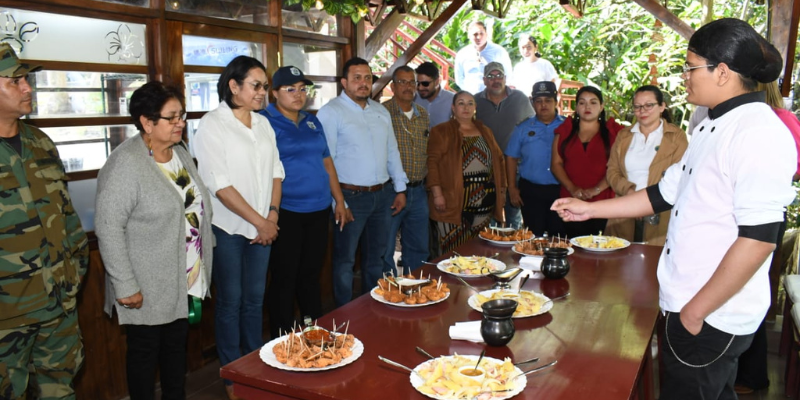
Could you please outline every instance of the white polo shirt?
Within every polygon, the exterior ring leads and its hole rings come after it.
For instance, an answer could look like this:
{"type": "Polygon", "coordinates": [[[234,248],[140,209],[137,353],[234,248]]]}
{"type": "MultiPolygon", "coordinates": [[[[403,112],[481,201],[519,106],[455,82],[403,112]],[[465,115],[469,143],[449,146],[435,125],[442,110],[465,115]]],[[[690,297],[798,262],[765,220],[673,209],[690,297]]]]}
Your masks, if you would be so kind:
{"type": "MultiPolygon", "coordinates": [[[[657,274],[660,286],[660,306],[664,311],[679,312],[708,281],[737,237],[741,226],[755,226],[783,221],[784,208],[796,197],[790,182],[796,166],[797,154],[791,134],[769,106],[763,102],[763,93],[749,93],[721,103],[694,130],[692,140],[681,161],[668,169],[657,187],[664,201],[673,205],[665,246],[660,258],[657,274]]],[[[707,323],[727,333],[744,335],[754,333],[765,315],[770,303],[769,271],[771,255],[739,292],[706,318],[707,323]]]]}
{"type": "Polygon", "coordinates": [[[217,197],[215,192],[230,186],[237,190],[248,204],[263,217],[267,217],[271,203],[273,178],[284,179],[285,173],[278,152],[275,133],[267,119],[256,112],[251,112],[251,129],[246,126],[236,118],[227,103],[221,102],[218,108],[206,114],[201,120],[194,139],[195,156],[198,162],[198,172],[211,194],[211,200],[214,212],[212,224],[232,235],[241,235],[249,239],[254,239],[258,233],[256,228],[246,220],[223,205],[217,197]]]}

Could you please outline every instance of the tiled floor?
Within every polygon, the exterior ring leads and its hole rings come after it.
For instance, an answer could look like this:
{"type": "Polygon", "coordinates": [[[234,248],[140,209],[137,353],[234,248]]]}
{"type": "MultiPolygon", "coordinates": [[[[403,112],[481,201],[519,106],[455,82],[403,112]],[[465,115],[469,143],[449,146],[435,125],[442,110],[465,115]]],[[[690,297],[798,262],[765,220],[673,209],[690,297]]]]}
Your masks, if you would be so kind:
{"type": "MultiPolygon", "coordinates": [[[[785,400],[786,398],[783,393],[784,383],[784,369],[785,357],[778,357],[777,350],[780,332],[774,328],[770,326],[768,336],[769,349],[768,362],[768,371],[771,383],[770,388],[746,395],[740,395],[740,400],[785,400]]],[[[225,392],[222,381],[219,377],[219,363],[214,363],[206,366],[202,369],[189,375],[187,382],[187,390],[188,400],[226,400],[225,392]]]]}

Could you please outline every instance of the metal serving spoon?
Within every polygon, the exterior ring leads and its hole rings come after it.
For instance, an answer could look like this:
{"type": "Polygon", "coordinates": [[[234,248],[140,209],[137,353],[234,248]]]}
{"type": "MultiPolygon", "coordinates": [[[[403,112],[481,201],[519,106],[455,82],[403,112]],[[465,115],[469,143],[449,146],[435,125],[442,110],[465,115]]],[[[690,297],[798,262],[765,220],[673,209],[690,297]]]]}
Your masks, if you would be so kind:
{"type": "Polygon", "coordinates": [[[394,366],[404,369],[419,376],[421,379],[425,380],[425,378],[420,374],[414,370],[404,365],[388,359],[383,357],[379,355],[378,358],[382,361],[394,366]]]}

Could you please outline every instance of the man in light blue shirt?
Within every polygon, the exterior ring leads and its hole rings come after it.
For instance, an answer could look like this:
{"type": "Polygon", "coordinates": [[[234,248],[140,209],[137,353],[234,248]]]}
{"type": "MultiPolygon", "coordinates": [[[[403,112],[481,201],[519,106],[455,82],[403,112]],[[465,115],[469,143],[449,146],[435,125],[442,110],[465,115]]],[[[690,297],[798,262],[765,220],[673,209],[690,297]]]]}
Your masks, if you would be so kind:
{"type": "Polygon", "coordinates": [[[345,62],[341,82],[344,92],[320,109],[317,115],[323,126],[331,155],[335,165],[346,204],[353,214],[354,221],[334,232],[334,244],[332,264],[335,304],[341,306],[352,300],[353,270],[357,246],[361,244],[362,293],[366,293],[382,277],[383,257],[388,247],[388,233],[392,216],[403,210],[406,202],[406,184],[408,180],[404,171],[392,125],[391,115],[381,104],[371,99],[372,72],[367,61],[356,57],[345,62]]]}
{"type": "Polygon", "coordinates": [[[541,236],[546,231],[552,236],[565,234],[563,221],[550,208],[554,201],[560,197],[560,184],[550,170],[554,131],[565,121],[564,117],[556,114],[557,94],[556,85],[548,80],[534,83],[531,96],[536,115],[517,125],[512,134],[505,151],[508,176],[520,176],[519,183],[509,179],[509,200],[515,207],[520,207],[525,223],[536,236],[541,236]]]}
{"type": "Polygon", "coordinates": [[[414,102],[426,109],[428,113],[430,128],[442,123],[446,122],[451,118],[454,93],[445,90],[441,88],[441,82],[439,70],[437,65],[431,62],[426,62],[419,65],[416,70],[417,78],[417,84],[414,102]]]}
{"type": "MultiPolygon", "coordinates": [[[[502,47],[490,41],[485,24],[479,20],[471,23],[468,30],[469,38],[472,43],[457,52],[454,65],[456,83],[460,89],[475,94],[485,89],[484,78],[484,68],[491,62],[495,61],[501,63],[506,71],[510,74],[512,70],[512,66],[510,58],[506,50],[502,47]]],[[[506,75],[509,79],[511,75],[506,75]]]]}

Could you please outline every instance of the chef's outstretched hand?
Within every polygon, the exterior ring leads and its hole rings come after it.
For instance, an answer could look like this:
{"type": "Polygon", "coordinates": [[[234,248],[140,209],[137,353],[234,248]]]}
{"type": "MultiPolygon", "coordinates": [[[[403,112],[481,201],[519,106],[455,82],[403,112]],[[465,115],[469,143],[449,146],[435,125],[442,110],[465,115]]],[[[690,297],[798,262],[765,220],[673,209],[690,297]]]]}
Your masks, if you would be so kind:
{"type": "Polygon", "coordinates": [[[560,198],[555,201],[551,207],[551,210],[556,211],[561,219],[562,218],[565,222],[585,221],[592,218],[591,213],[591,203],[586,202],[573,198],[560,198]]]}

